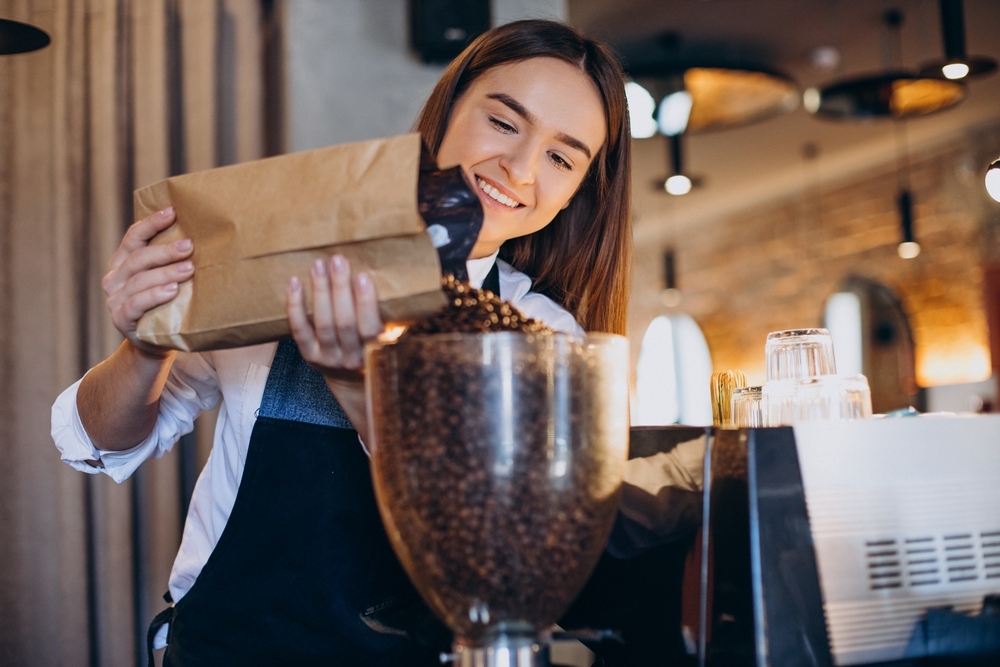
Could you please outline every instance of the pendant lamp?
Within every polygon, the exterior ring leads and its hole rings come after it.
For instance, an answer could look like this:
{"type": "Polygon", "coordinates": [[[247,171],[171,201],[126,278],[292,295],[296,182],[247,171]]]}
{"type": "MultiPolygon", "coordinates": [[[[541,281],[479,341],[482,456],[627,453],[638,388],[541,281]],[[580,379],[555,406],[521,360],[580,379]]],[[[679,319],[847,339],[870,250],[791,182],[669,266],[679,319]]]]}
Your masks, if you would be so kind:
{"type": "Polygon", "coordinates": [[[36,27],[26,23],[5,19],[0,19],[0,55],[9,55],[30,52],[46,47],[50,42],[48,34],[36,27]]]}
{"type": "Polygon", "coordinates": [[[903,259],[912,259],[916,257],[920,254],[921,248],[915,237],[913,225],[913,205],[911,192],[907,189],[901,191],[897,200],[897,205],[900,216],[901,236],[901,241],[897,248],[898,255],[903,259]]]}
{"type": "MultiPolygon", "coordinates": [[[[815,94],[807,94],[807,110],[825,118],[837,120],[868,120],[885,117],[899,119],[921,116],[949,108],[964,100],[966,93],[965,86],[960,82],[938,77],[929,77],[900,68],[834,82],[820,90],[815,94]]],[[[897,52],[901,52],[899,33],[903,22],[903,13],[898,10],[888,10],[883,16],[884,22],[895,38],[897,52]]]]}
{"type": "Polygon", "coordinates": [[[996,201],[1000,203],[1000,157],[988,167],[985,179],[985,185],[989,195],[996,201]]]}
{"type": "Polygon", "coordinates": [[[663,186],[667,193],[677,196],[688,194],[691,190],[694,184],[690,176],[686,174],[683,165],[682,141],[680,133],[669,137],[669,143],[670,161],[673,168],[672,174],[666,180],[663,186]]]}
{"type": "Polygon", "coordinates": [[[922,77],[932,77],[954,80],[989,76],[997,70],[997,60],[983,56],[968,56],[966,52],[963,6],[962,0],[940,0],[941,27],[945,54],[943,59],[935,60],[924,64],[919,72],[922,77]]]}
{"type": "Polygon", "coordinates": [[[800,96],[798,86],[792,79],[766,66],[733,54],[733,49],[724,45],[684,45],[676,33],[666,33],[652,39],[618,45],[623,56],[634,93],[649,99],[636,114],[630,108],[635,138],[653,136],[651,117],[660,133],[669,136],[682,133],[700,133],[750,124],[793,110],[798,107],[800,96]]]}
{"type": "Polygon", "coordinates": [[[683,132],[694,133],[712,131],[755,123],[795,109],[799,102],[798,87],[792,80],[778,73],[759,69],[719,67],[688,67],[682,72],[672,72],[653,66],[630,68],[629,75],[656,97],[655,92],[660,92],[657,109],[657,120],[669,114],[660,112],[671,99],[680,100],[686,98],[689,111],[683,132]]]}

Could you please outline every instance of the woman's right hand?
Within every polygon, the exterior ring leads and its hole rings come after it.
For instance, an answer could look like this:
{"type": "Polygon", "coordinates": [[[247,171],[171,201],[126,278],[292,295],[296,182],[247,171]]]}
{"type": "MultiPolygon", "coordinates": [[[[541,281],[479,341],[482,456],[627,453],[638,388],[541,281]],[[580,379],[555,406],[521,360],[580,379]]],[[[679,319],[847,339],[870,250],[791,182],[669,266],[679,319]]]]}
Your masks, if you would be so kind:
{"type": "Polygon", "coordinates": [[[150,246],[149,242],[157,234],[172,225],[176,217],[173,207],[168,207],[133,224],[126,233],[119,247],[111,259],[108,272],[101,281],[114,325],[133,346],[146,353],[163,356],[169,352],[139,342],[136,332],[138,320],[148,311],[171,300],[177,295],[180,283],[191,278],[194,271],[193,263],[189,259],[193,251],[191,239],[183,239],[167,244],[150,246]]]}

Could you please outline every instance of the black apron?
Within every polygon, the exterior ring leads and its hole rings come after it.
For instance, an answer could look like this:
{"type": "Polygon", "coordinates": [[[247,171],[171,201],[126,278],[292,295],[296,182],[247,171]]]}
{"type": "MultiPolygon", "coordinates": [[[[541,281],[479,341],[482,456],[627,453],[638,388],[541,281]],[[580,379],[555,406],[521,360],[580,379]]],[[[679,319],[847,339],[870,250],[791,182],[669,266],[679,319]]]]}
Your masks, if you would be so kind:
{"type": "MultiPolygon", "coordinates": [[[[451,634],[418,596],[392,551],[379,516],[371,483],[370,464],[352,427],[319,373],[305,365],[294,342],[286,340],[278,345],[249,445],[246,463],[234,506],[224,531],[194,585],[180,601],[155,618],[148,633],[149,657],[152,666],[152,641],[160,626],[170,623],[164,667],[280,665],[294,666],[323,665],[405,666],[440,665],[439,655],[450,648],[451,634]]],[[[499,272],[495,263],[482,286],[499,294],[499,272]]]]}

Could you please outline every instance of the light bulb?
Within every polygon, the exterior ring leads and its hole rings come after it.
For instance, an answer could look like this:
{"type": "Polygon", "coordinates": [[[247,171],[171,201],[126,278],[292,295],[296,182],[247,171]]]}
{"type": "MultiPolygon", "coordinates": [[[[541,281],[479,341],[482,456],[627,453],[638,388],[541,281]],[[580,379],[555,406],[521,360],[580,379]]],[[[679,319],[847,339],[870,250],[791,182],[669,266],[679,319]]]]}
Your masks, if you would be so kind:
{"type": "Polygon", "coordinates": [[[816,113],[820,107],[821,103],[821,93],[816,87],[810,87],[803,92],[803,107],[810,113],[816,113]]]}
{"type": "Polygon", "coordinates": [[[969,73],[970,69],[968,65],[964,63],[950,63],[942,66],[942,72],[945,77],[951,80],[955,80],[965,78],[969,73]]]}
{"type": "Polygon", "coordinates": [[[667,96],[661,101],[657,115],[657,122],[660,132],[668,137],[682,134],[687,126],[693,104],[693,99],[687,91],[679,91],[667,96]]]}
{"type": "Polygon", "coordinates": [[[903,259],[912,259],[918,256],[921,250],[920,245],[914,241],[907,241],[899,244],[897,251],[899,256],[903,259]]]}
{"type": "Polygon", "coordinates": [[[673,175],[666,180],[665,185],[665,189],[669,194],[678,196],[688,194],[692,188],[692,182],[690,178],[684,175],[673,175]]]}
{"type": "Polygon", "coordinates": [[[650,138],[657,132],[657,123],[653,116],[656,107],[654,99],[646,89],[636,82],[626,82],[625,89],[629,113],[630,129],[632,138],[650,138]]]}
{"type": "Polygon", "coordinates": [[[985,186],[990,196],[996,201],[1000,202],[1000,158],[989,166],[985,179],[985,186]]]}
{"type": "Polygon", "coordinates": [[[662,289],[660,296],[662,304],[667,307],[672,308],[679,306],[682,300],[682,294],[680,290],[676,288],[668,288],[663,290],[662,289]]]}

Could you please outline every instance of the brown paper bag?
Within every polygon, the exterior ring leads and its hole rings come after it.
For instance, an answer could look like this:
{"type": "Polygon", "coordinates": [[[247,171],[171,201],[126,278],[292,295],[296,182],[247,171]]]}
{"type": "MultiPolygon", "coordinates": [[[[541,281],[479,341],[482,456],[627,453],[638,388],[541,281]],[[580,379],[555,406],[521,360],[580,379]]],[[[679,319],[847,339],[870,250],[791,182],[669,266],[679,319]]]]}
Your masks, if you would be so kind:
{"type": "Polygon", "coordinates": [[[191,351],[238,347],[279,339],[289,334],[285,306],[288,279],[297,274],[309,295],[309,268],[314,258],[327,258],[335,252],[345,255],[354,271],[367,271],[374,281],[384,322],[399,322],[421,318],[445,306],[440,263],[417,208],[417,187],[422,141],[417,134],[323,148],[173,177],[134,192],[136,220],[171,205],[176,209],[177,222],[152,240],[155,245],[185,238],[193,239],[194,278],[181,284],[177,298],[146,313],[138,322],[138,339],[156,346],[191,351]]]}

